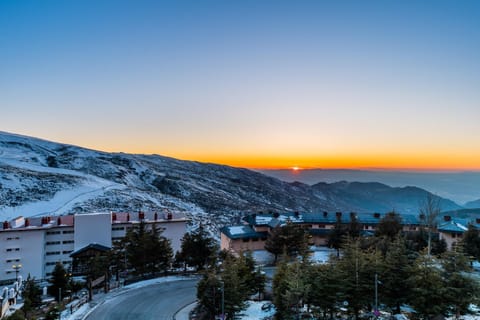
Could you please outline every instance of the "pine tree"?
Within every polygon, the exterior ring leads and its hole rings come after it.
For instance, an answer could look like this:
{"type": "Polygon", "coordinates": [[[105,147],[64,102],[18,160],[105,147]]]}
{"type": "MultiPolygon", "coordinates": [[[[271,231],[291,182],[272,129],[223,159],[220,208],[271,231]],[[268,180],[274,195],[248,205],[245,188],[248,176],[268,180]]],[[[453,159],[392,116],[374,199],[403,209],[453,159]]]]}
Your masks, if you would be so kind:
{"type": "Polygon", "coordinates": [[[68,285],[68,276],[66,271],[63,265],[59,262],[57,262],[50,278],[49,281],[51,285],[48,288],[48,293],[52,296],[58,301],[60,302],[61,294],[66,292],[66,289],[68,285]]]}
{"type": "Polygon", "coordinates": [[[381,292],[381,301],[385,302],[385,304],[395,310],[395,313],[400,313],[400,306],[406,302],[409,294],[409,287],[405,279],[407,279],[409,275],[409,269],[410,265],[404,240],[398,233],[397,236],[393,242],[389,245],[389,249],[385,255],[381,273],[379,277],[381,292]]]}
{"type": "Polygon", "coordinates": [[[348,239],[343,252],[343,257],[339,260],[337,265],[343,281],[342,293],[345,299],[348,303],[348,309],[357,319],[361,309],[365,308],[371,305],[374,300],[374,289],[375,273],[378,272],[377,267],[380,260],[381,262],[381,255],[375,251],[371,250],[365,252],[361,250],[359,242],[348,239]]]}
{"type": "Polygon", "coordinates": [[[289,221],[286,225],[275,227],[267,239],[265,245],[265,249],[270,253],[274,254],[275,258],[274,262],[276,263],[279,255],[285,252],[290,257],[295,257],[299,255],[304,256],[308,253],[308,235],[302,227],[289,221]]]}
{"type": "Polygon", "coordinates": [[[476,227],[471,224],[469,224],[468,229],[464,234],[462,240],[464,249],[466,254],[467,254],[473,258],[478,261],[480,261],[480,232],[476,227]]]}
{"type": "Polygon", "coordinates": [[[379,222],[376,228],[375,232],[375,236],[380,237],[384,236],[393,241],[402,230],[402,219],[400,215],[393,211],[386,214],[379,222]]]}
{"type": "Polygon", "coordinates": [[[333,229],[331,231],[328,237],[327,244],[328,248],[333,248],[335,249],[337,253],[337,257],[339,257],[340,253],[340,249],[342,246],[344,242],[347,232],[343,225],[342,224],[341,219],[342,218],[338,217],[333,229]]]}
{"type": "Polygon", "coordinates": [[[125,247],[125,253],[129,266],[133,269],[136,274],[141,275],[152,274],[158,271],[167,271],[172,261],[173,253],[171,246],[170,241],[162,235],[162,231],[153,225],[151,229],[147,230],[146,225],[142,220],[138,225],[127,232],[124,243],[125,247]]]}
{"type": "Polygon", "coordinates": [[[435,260],[426,253],[419,256],[410,270],[410,277],[406,280],[410,288],[410,294],[408,298],[408,304],[411,305],[418,314],[425,319],[429,319],[440,314],[444,314],[448,308],[448,303],[447,290],[439,267],[435,260]]]}
{"type": "Polygon", "coordinates": [[[192,232],[186,233],[182,239],[180,258],[186,265],[193,267],[197,270],[203,270],[207,265],[215,260],[215,255],[218,250],[218,246],[213,238],[208,235],[201,223],[199,228],[192,232]]]}
{"type": "Polygon", "coordinates": [[[40,306],[42,302],[41,296],[42,292],[41,288],[35,282],[35,278],[31,278],[30,273],[25,282],[23,287],[22,296],[24,300],[24,303],[22,308],[25,318],[27,318],[30,311],[34,310],[40,306]]]}
{"type": "Polygon", "coordinates": [[[338,303],[344,300],[344,299],[341,293],[343,280],[340,275],[339,270],[336,266],[336,260],[335,260],[325,264],[314,265],[310,267],[310,271],[308,275],[308,283],[310,283],[311,287],[308,293],[307,299],[307,303],[320,309],[323,314],[323,318],[327,318],[327,314],[329,314],[331,319],[337,308],[338,303]]]}
{"type": "Polygon", "coordinates": [[[459,251],[450,251],[445,253],[442,257],[443,274],[446,288],[446,299],[450,306],[451,311],[455,314],[457,318],[462,314],[468,313],[469,304],[476,302],[480,293],[480,289],[477,277],[472,276],[468,258],[463,254],[461,246],[456,248],[459,251]]]}

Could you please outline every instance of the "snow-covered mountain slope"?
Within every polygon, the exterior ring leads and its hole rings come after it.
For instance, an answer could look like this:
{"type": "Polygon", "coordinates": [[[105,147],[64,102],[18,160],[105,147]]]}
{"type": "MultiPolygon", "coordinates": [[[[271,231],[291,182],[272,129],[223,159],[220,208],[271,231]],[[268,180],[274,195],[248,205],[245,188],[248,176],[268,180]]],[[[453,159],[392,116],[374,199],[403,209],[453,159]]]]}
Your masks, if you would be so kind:
{"type": "Polygon", "coordinates": [[[20,215],[27,216],[46,214],[57,215],[71,213],[111,210],[116,211],[158,210],[166,208],[184,212],[195,221],[222,223],[231,223],[246,211],[257,210],[293,210],[310,211],[318,209],[333,211],[336,207],[313,194],[306,185],[292,185],[250,170],[212,164],[183,161],[156,155],[139,155],[101,152],[8,133],[0,132],[0,219],[9,219],[20,215]]]}
{"type": "MultiPolygon", "coordinates": [[[[300,183],[288,183],[250,170],[219,165],[177,160],[157,155],[142,155],[102,152],[8,133],[0,132],[0,219],[46,214],[56,215],[97,211],[129,211],[166,209],[183,212],[193,220],[193,225],[202,222],[213,227],[236,222],[245,212],[274,210],[279,211],[382,211],[384,203],[379,199],[374,199],[365,206],[353,197],[351,192],[344,192],[335,185],[310,186],[300,183]]],[[[413,209],[419,206],[417,202],[412,204],[402,203],[402,209],[413,209]]],[[[389,193],[390,203],[397,201],[389,193]]]]}

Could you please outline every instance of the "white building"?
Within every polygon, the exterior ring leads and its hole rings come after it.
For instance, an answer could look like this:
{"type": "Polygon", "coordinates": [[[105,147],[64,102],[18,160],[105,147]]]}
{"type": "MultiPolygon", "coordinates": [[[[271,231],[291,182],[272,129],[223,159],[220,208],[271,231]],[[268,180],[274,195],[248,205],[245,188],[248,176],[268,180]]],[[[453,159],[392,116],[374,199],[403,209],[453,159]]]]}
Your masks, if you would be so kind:
{"type": "Polygon", "coordinates": [[[37,279],[44,279],[49,277],[56,263],[61,261],[68,269],[72,260],[69,254],[93,243],[97,243],[111,248],[113,242],[122,239],[127,231],[142,220],[149,226],[155,225],[163,230],[163,235],[170,240],[174,252],[179,251],[181,245],[180,241],[186,231],[187,218],[179,214],[148,212],[139,212],[137,213],[103,213],[81,214],[52,217],[34,217],[26,218],[20,217],[13,220],[0,223],[0,265],[0,281],[14,282],[17,273],[26,279],[29,274],[37,279]]]}

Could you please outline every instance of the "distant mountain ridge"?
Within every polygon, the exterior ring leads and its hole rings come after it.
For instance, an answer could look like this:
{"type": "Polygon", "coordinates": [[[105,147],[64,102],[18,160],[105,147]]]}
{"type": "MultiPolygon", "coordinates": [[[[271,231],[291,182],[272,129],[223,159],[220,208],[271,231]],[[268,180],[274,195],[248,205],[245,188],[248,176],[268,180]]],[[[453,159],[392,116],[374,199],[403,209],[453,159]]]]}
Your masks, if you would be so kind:
{"type": "Polygon", "coordinates": [[[264,169],[258,171],[286,182],[297,181],[311,185],[321,182],[325,182],[329,183],[341,181],[358,182],[378,182],[395,187],[415,186],[429,191],[442,197],[450,199],[458,203],[463,204],[473,200],[480,199],[480,171],[412,171],[380,170],[370,169],[366,170],[348,169],[323,169],[311,168],[313,169],[290,170],[284,169],[268,170],[264,169]]]}
{"type": "MultiPolygon", "coordinates": [[[[183,212],[193,220],[193,226],[201,222],[215,229],[219,226],[236,222],[240,216],[248,212],[267,210],[312,212],[319,211],[331,211],[384,212],[394,209],[401,213],[411,213],[418,210],[419,200],[429,192],[415,187],[394,188],[378,183],[320,183],[312,186],[302,183],[288,183],[251,170],[220,165],[179,160],[162,156],[102,152],[4,132],[0,132],[0,219],[43,214],[57,215],[61,214],[104,211],[173,210],[183,212]]],[[[442,199],[442,209],[447,210],[457,210],[463,208],[448,199],[442,199]]]]}

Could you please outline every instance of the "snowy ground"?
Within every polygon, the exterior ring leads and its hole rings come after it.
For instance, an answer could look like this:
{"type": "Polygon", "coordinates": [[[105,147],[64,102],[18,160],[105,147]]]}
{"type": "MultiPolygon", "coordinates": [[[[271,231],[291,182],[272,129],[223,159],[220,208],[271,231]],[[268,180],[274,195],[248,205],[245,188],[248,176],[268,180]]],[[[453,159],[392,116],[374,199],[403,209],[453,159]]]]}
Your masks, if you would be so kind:
{"type": "Polygon", "coordinates": [[[246,310],[242,311],[242,313],[235,319],[244,320],[251,320],[258,319],[258,320],[266,318],[271,317],[273,316],[275,312],[275,308],[273,307],[268,311],[266,311],[262,310],[262,306],[271,302],[267,301],[248,301],[248,306],[246,310]]]}

